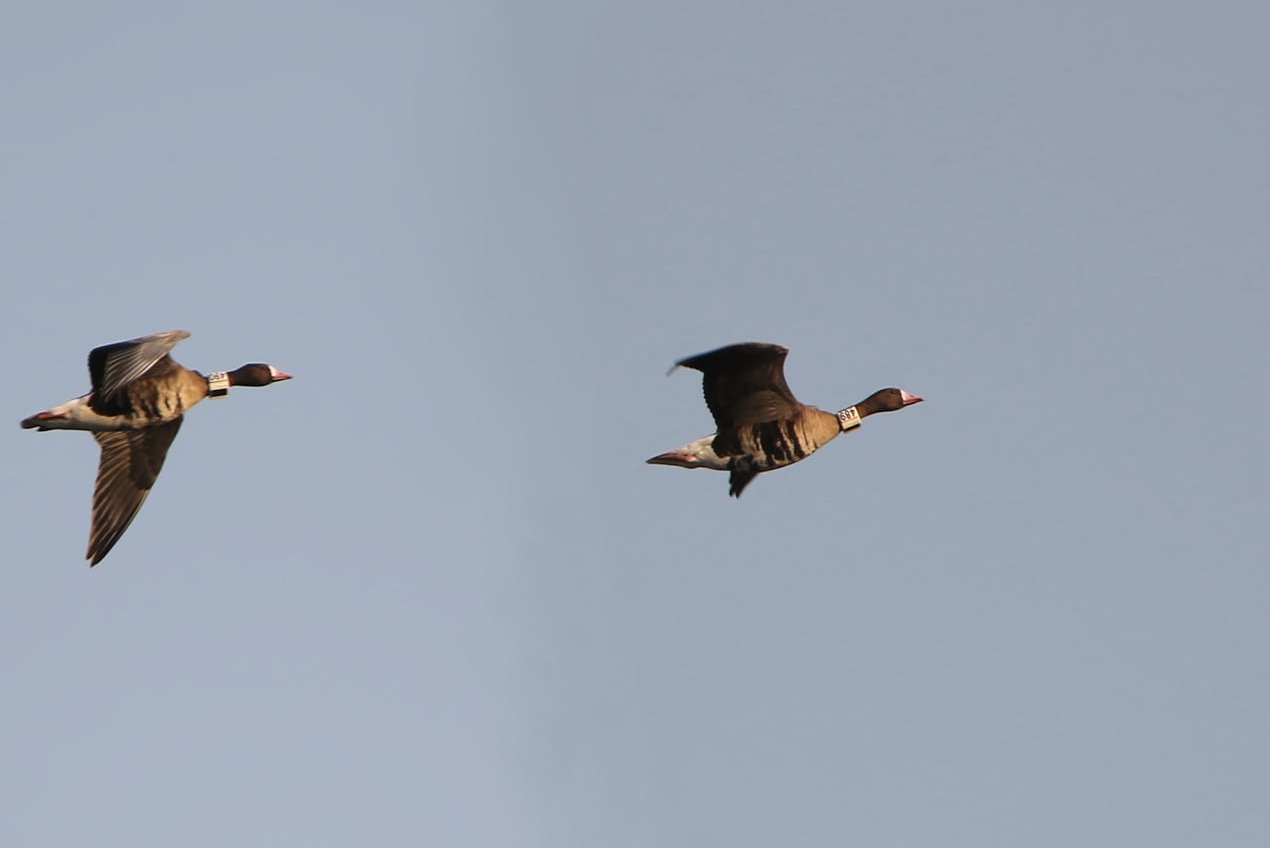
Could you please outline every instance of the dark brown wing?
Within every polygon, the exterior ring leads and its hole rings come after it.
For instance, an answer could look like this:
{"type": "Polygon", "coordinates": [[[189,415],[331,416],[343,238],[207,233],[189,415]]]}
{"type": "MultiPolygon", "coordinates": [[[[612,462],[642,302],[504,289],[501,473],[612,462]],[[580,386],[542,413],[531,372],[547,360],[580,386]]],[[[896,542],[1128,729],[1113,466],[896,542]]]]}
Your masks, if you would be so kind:
{"type": "Polygon", "coordinates": [[[92,521],[87,557],[93,566],[101,561],[123,535],[143,504],[163,465],[169,448],[181,426],[182,417],[163,424],[134,430],[92,433],[102,449],[93,500],[92,521]]]}
{"type": "Polygon", "coordinates": [[[678,365],[702,371],[705,400],[720,432],[742,425],[759,423],[792,417],[801,407],[786,383],[782,368],[788,350],[780,345],[750,342],[728,346],[681,360],[678,365]]]}
{"type": "Polygon", "coordinates": [[[729,483],[729,494],[730,496],[739,498],[744,489],[759,473],[758,471],[737,469],[735,468],[730,472],[729,483]]]}

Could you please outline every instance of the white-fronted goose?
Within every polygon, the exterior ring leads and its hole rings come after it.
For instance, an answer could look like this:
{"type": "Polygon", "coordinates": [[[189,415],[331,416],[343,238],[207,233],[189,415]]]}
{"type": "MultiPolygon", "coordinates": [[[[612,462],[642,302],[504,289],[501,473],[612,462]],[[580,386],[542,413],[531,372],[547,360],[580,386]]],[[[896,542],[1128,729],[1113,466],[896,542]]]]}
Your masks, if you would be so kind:
{"type": "Polygon", "coordinates": [[[874,413],[894,411],[923,400],[899,388],[883,388],[862,401],[835,414],[798,402],[785,381],[783,366],[788,350],[780,345],[752,342],[731,345],[679,361],[675,365],[702,371],[705,400],[716,422],[716,433],[669,452],[650,458],[647,463],[730,471],[730,495],[737,498],[757,474],[799,462],[840,434],[860,426],[863,419],[874,413]]]}
{"type": "Polygon", "coordinates": [[[291,377],[267,364],[249,364],[230,372],[217,372],[206,376],[177,364],[168,353],[190,334],[180,329],[98,347],[90,352],[88,360],[92,390],[87,394],[23,420],[20,427],[42,430],[66,429],[91,431],[102,449],[94,494],[90,539],[86,557],[93,566],[102,560],[123,535],[149,494],[187,410],[207,397],[225,397],[232,386],[265,386],[291,377]]]}

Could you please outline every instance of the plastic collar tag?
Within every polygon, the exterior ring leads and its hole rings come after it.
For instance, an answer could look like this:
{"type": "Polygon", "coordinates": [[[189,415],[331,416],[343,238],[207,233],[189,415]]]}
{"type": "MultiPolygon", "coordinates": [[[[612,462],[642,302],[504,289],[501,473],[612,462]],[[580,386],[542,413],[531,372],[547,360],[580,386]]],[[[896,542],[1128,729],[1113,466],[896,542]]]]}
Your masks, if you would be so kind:
{"type": "Polygon", "coordinates": [[[222,371],[218,372],[214,372],[207,377],[209,390],[207,395],[212,398],[222,398],[227,396],[229,392],[230,384],[227,372],[222,371]]]}
{"type": "Polygon", "coordinates": [[[855,428],[861,425],[862,421],[857,410],[854,406],[837,412],[837,417],[839,421],[840,430],[845,432],[855,428]]]}

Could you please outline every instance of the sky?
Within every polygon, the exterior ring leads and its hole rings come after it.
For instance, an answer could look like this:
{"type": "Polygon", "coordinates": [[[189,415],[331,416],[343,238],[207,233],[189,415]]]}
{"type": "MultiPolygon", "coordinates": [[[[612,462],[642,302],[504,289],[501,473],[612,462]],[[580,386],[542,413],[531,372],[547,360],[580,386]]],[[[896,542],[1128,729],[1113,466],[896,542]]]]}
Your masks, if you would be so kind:
{"type": "Polygon", "coordinates": [[[264,360],[296,378],[193,409],[146,506],[109,558],[91,571],[83,561],[97,448],[87,434],[9,430],[2,438],[6,566],[1,573],[0,843],[9,846],[650,846],[1259,846],[1270,840],[1270,555],[1265,445],[1270,191],[1265,4],[956,2],[950,3],[226,3],[197,6],[125,2],[14,6],[0,28],[0,270],[5,280],[0,339],[10,423],[88,390],[85,357],[94,346],[168,329],[190,330],[174,358],[203,372],[264,360]],[[643,460],[711,432],[696,373],[665,370],[681,357],[746,339],[789,346],[786,377],[800,399],[835,411],[891,384],[926,397],[925,404],[876,418],[797,466],[761,476],[735,501],[721,473],[646,466],[643,460]]]}

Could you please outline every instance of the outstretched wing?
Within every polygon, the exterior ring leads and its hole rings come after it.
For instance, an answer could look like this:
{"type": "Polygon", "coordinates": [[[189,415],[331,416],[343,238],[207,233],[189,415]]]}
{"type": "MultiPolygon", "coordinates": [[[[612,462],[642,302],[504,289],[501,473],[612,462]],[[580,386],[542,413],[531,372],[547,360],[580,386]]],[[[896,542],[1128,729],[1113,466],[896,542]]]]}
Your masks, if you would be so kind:
{"type": "MultiPolygon", "coordinates": [[[[175,346],[190,335],[187,331],[175,330],[102,346],[92,350],[87,358],[95,401],[109,405],[120,399],[122,391],[130,383],[144,375],[165,359],[175,346]]],[[[172,361],[168,358],[166,365],[170,367],[172,361]]]]}
{"type": "Polygon", "coordinates": [[[93,500],[92,521],[87,557],[93,566],[105,557],[122,536],[139,511],[163,466],[168,450],[181,426],[182,417],[159,425],[126,431],[94,431],[93,435],[102,449],[93,500]]]}
{"type": "Polygon", "coordinates": [[[676,365],[702,371],[705,400],[721,433],[739,426],[792,417],[801,407],[786,383],[782,368],[788,350],[781,345],[751,342],[728,346],[681,360],[676,365]]]}

